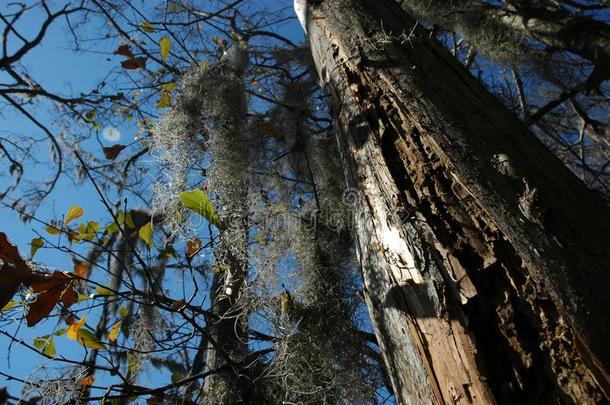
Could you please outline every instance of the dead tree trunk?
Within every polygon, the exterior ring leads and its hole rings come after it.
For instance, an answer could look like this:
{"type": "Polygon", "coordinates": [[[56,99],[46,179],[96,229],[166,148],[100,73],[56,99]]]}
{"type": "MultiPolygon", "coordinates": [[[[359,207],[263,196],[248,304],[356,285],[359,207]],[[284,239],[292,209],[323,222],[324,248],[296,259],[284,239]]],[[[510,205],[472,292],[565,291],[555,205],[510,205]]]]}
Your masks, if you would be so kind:
{"type": "Polygon", "coordinates": [[[347,182],[362,197],[355,227],[369,310],[398,401],[403,404],[576,403],[598,403],[608,397],[610,309],[610,213],[604,201],[590,191],[493,96],[421,28],[395,2],[374,0],[329,0],[304,2],[295,0],[295,7],[307,31],[317,69],[333,110],[347,182]]]}

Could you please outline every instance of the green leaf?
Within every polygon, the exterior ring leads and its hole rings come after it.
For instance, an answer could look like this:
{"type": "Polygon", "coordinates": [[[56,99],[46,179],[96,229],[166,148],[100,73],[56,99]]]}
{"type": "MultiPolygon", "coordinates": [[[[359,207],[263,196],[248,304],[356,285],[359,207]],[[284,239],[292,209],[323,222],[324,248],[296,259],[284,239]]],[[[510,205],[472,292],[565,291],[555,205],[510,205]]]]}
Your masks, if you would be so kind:
{"type": "Polygon", "coordinates": [[[167,59],[171,48],[171,42],[169,38],[170,37],[164,36],[159,42],[161,57],[164,63],[167,59]]]}
{"type": "Polygon", "coordinates": [[[180,192],[180,198],[184,207],[199,214],[208,220],[218,228],[220,225],[220,219],[213,206],[212,203],[203,191],[199,189],[195,189],[188,192],[180,192]]]}
{"type": "Polygon", "coordinates": [[[63,328],[61,329],[60,329],[54,332],[54,335],[57,336],[61,336],[65,334],[68,330],[68,328],[63,328]]]}
{"type": "Polygon", "coordinates": [[[82,345],[89,348],[96,349],[103,349],[106,347],[96,338],[95,334],[84,328],[79,328],[77,334],[77,341],[82,345]]]}
{"type": "Polygon", "coordinates": [[[139,238],[144,241],[147,245],[149,249],[152,248],[153,244],[153,225],[152,221],[146,224],[139,229],[138,234],[139,238]]]}
{"type": "Polygon", "coordinates": [[[118,309],[118,313],[121,318],[126,319],[129,314],[129,312],[127,308],[125,307],[121,307],[118,309]]]}
{"type": "Polygon", "coordinates": [[[44,354],[53,358],[56,354],[56,350],[53,339],[54,338],[50,335],[42,336],[34,339],[33,345],[44,354]]]}
{"type": "Polygon", "coordinates": [[[39,237],[31,240],[31,257],[33,257],[34,256],[38,249],[44,246],[44,242],[42,238],[40,237],[39,237]]]}
{"type": "Polygon", "coordinates": [[[171,257],[172,257],[175,259],[177,259],[177,254],[173,246],[172,245],[168,245],[164,250],[160,252],[158,258],[171,257]]]}
{"type": "Polygon", "coordinates": [[[116,293],[109,289],[102,286],[98,286],[95,291],[97,295],[106,296],[112,296],[116,295],[116,293]]]}
{"type": "Polygon", "coordinates": [[[109,234],[118,233],[120,230],[119,226],[117,224],[113,222],[113,223],[106,225],[104,229],[105,229],[106,233],[109,234]]]}
{"type": "Polygon", "coordinates": [[[130,212],[124,213],[126,212],[119,212],[117,216],[118,223],[122,225],[126,223],[129,228],[135,228],[135,225],[132,216],[130,212]]]}
{"type": "Polygon", "coordinates": [[[97,111],[94,109],[86,112],[85,117],[87,121],[92,122],[95,118],[97,114],[97,111]]]}

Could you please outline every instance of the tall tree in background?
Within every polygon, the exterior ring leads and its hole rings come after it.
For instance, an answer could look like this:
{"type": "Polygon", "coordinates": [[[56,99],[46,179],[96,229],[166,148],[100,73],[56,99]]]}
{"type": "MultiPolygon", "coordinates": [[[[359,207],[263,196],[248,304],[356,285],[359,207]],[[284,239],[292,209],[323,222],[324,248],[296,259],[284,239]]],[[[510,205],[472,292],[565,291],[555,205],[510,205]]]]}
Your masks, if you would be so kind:
{"type": "Polygon", "coordinates": [[[310,42],[319,76],[330,98],[348,183],[361,192],[362,205],[356,231],[367,302],[395,393],[401,403],[555,403],[559,402],[596,403],[608,397],[610,354],[605,341],[609,333],[610,302],[605,291],[610,283],[610,240],[607,233],[610,217],[607,205],[568,170],[515,117],[438,44],[397,3],[362,0],[335,0],[318,2],[294,2],[310,42]]]}

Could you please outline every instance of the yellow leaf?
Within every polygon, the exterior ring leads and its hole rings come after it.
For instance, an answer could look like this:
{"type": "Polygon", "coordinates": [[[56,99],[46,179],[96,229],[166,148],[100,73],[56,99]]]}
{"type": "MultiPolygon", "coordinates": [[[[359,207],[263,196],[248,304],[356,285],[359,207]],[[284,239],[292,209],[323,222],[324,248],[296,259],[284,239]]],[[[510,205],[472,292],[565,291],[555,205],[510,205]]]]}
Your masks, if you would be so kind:
{"type": "Polygon", "coordinates": [[[124,319],[128,316],[129,312],[127,308],[125,307],[120,307],[118,310],[119,316],[124,319]]]}
{"type": "Polygon", "coordinates": [[[45,229],[48,233],[53,235],[57,235],[61,234],[61,230],[55,227],[55,226],[50,225],[45,228],[45,229]]]}
{"type": "Polygon", "coordinates": [[[68,210],[67,214],[64,221],[64,225],[68,225],[71,221],[80,217],[84,214],[84,212],[82,208],[81,208],[77,205],[72,205],[68,210]]]}
{"type": "Polygon", "coordinates": [[[171,42],[169,38],[170,37],[165,36],[159,41],[161,57],[164,63],[167,59],[171,48],[171,42]]]}
{"type": "Polygon", "coordinates": [[[119,334],[120,328],[122,321],[119,321],[112,326],[110,331],[108,335],[108,340],[111,342],[115,342],[117,339],[119,334]]]}
{"type": "Polygon", "coordinates": [[[164,91],[163,91],[161,95],[161,97],[156,105],[156,109],[166,108],[171,106],[171,98],[168,92],[164,91]]]}
{"type": "Polygon", "coordinates": [[[42,238],[39,237],[37,238],[32,239],[31,243],[31,257],[33,257],[39,248],[43,247],[44,246],[44,242],[42,238]]]}
{"type": "Polygon", "coordinates": [[[138,234],[139,238],[143,240],[147,245],[149,249],[152,248],[153,244],[152,235],[153,237],[153,225],[152,221],[146,224],[139,229],[138,234]]]}
{"type": "Polygon", "coordinates": [[[175,89],[176,87],[176,83],[174,82],[170,82],[163,85],[162,88],[164,92],[169,92],[175,89]]]}
{"type": "Polygon", "coordinates": [[[67,337],[72,340],[74,340],[77,338],[79,331],[85,323],[87,316],[83,316],[77,323],[73,323],[68,329],[67,333],[67,337]]]}
{"type": "Polygon", "coordinates": [[[83,328],[83,329],[78,330],[77,337],[77,341],[82,345],[89,348],[96,349],[104,349],[104,346],[97,338],[92,332],[83,328]]]}
{"type": "Polygon", "coordinates": [[[143,22],[139,25],[141,29],[148,33],[152,33],[155,31],[151,23],[144,21],[146,22],[143,22]]]}
{"type": "Polygon", "coordinates": [[[0,309],[0,312],[4,312],[9,310],[21,304],[20,303],[19,301],[10,300],[4,307],[0,309]]]}
{"type": "Polygon", "coordinates": [[[200,61],[200,66],[203,71],[208,70],[210,65],[209,61],[202,61],[201,63],[200,61]]]}
{"type": "Polygon", "coordinates": [[[95,291],[97,295],[106,296],[110,296],[117,295],[113,291],[109,289],[102,286],[98,286],[95,291]]]}

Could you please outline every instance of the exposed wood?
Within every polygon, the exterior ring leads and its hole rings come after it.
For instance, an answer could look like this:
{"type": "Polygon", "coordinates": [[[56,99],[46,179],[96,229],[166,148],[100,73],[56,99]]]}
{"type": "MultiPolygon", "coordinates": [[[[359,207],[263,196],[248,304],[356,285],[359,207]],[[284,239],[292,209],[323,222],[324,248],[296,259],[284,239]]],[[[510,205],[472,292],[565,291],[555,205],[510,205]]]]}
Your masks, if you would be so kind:
{"type": "Polygon", "coordinates": [[[332,106],[348,183],[360,196],[355,227],[369,310],[398,402],[406,404],[455,403],[597,403],[608,397],[609,346],[605,343],[610,327],[610,238],[610,213],[605,203],[586,187],[442,47],[431,40],[396,3],[371,0],[328,0],[309,3],[306,26],[318,73],[332,106]]]}

